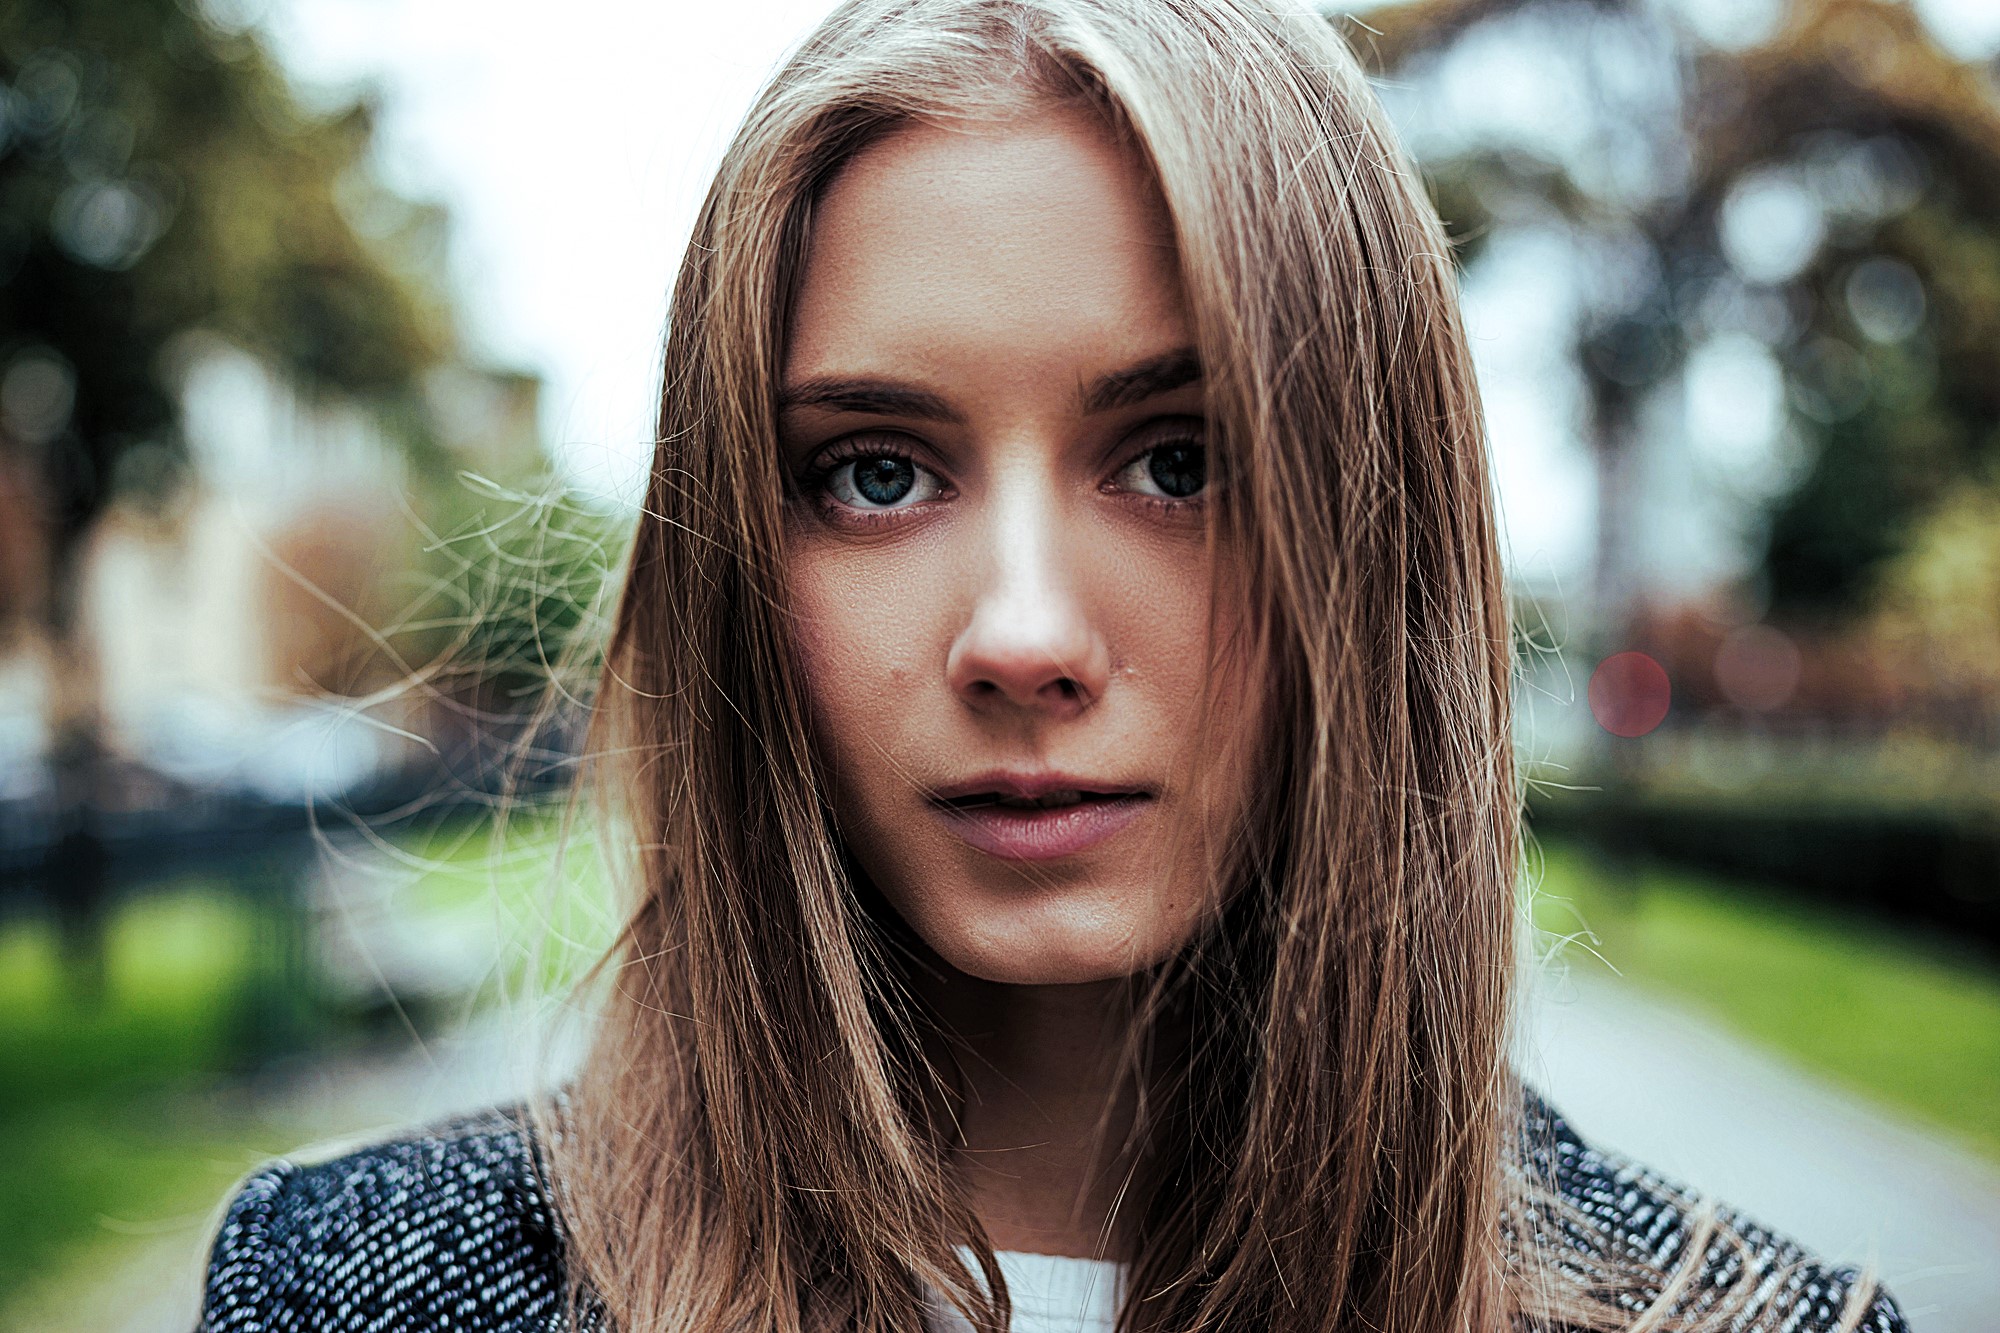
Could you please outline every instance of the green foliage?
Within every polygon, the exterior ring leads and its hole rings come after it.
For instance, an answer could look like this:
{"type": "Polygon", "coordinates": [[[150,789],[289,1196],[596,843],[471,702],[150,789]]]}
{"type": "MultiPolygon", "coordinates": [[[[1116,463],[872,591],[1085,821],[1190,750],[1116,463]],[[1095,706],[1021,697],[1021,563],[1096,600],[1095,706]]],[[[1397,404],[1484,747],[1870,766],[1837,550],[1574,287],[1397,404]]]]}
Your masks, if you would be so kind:
{"type": "Polygon", "coordinates": [[[2000,716],[2000,691],[2000,485],[1969,478],[1952,487],[1920,527],[1906,549],[1885,567],[1876,591],[1872,635],[1892,655],[1898,678],[1922,682],[1934,696],[1962,701],[1967,722],[2000,716]]]}
{"type": "Polygon", "coordinates": [[[1899,927],[1923,923],[2000,951],[2000,759],[1954,743],[1913,736],[1878,744],[1774,745],[1767,737],[1715,733],[1687,737],[1677,749],[1638,763],[1614,785],[1536,791],[1529,802],[1536,826],[1613,848],[1789,889],[1808,910],[1866,910],[1899,927]]]}
{"type": "Polygon", "coordinates": [[[1619,869],[1566,842],[1546,842],[1535,908],[1538,926],[1559,938],[1586,932],[1590,948],[1571,951],[1578,967],[1594,954],[1629,979],[1707,1012],[1752,1039],[1884,1105],[1914,1115],[1994,1160],[2000,1160],[2000,975],[1990,961],[1916,932],[1890,930],[1873,919],[1846,916],[1748,883],[1647,864],[1619,869]]]}
{"type": "MultiPolygon", "coordinates": [[[[1776,604],[1792,611],[1840,615],[1866,606],[1887,566],[1911,546],[1924,522],[1943,503],[1956,480],[2000,464],[2000,198],[1960,188],[1938,150],[1914,136],[1908,151],[1925,193],[1915,205],[1853,235],[1835,233],[1796,284],[1795,307],[1806,313],[1784,354],[1796,421],[1818,442],[1815,461],[1794,489],[1772,507],[1764,563],[1776,604]],[[1861,278],[1884,267],[1911,276],[1909,329],[1883,328],[1884,311],[1861,278]]],[[[1989,113],[1983,126],[1982,157],[1957,169],[2000,174],[2000,120],[1989,113]]]]}
{"type": "Polygon", "coordinates": [[[302,109],[255,35],[222,27],[192,0],[0,0],[0,382],[13,384],[0,445],[44,480],[60,579],[64,554],[119,489],[154,490],[172,483],[181,451],[174,366],[180,336],[197,328],[240,343],[308,393],[337,392],[368,404],[415,448],[427,444],[416,389],[421,372],[448,352],[452,333],[438,290],[442,213],[398,201],[373,183],[370,160],[374,112],[365,102],[325,116],[302,109]]]}
{"type": "MultiPolygon", "coordinates": [[[[1808,460],[1800,475],[1767,502],[1759,555],[1775,614],[1840,619],[1866,609],[1884,567],[1908,547],[1956,477],[2000,467],[2000,104],[1987,73],[1942,51],[1911,6],[1888,0],[1789,0],[1770,36],[1745,48],[1712,48],[1660,6],[1579,6],[1568,0],[1411,0],[1369,10],[1355,45],[1387,75],[1416,71],[1477,29],[1504,24],[1546,46],[1555,79],[1572,73],[1583,100],[1636,77],[1664,77],[1680,86],[1625,108],[1598,101],[1592,155],[1641,161],[1644,184],[1593,159],[1588,179],[1510,148],[1476,141],[1454,160],[1426,162],[1441,212],[1472,239],[1459,253],[1473,263],[1486,227],[1526,219],[1570,227],[1582,253],[1600,257],[1576,332],[1576,365],[1588,386],[1593,447],[1605,458],[1629,447],[1646,394],[1674,381],[1690,351],[1710,336],[1748,332],[1770,346],[1785,374],[1789,421],[1808,460]],[[1759,188],[1805,202],[1824,231],[1814,253],[1797,273],[1742,273],[1733,265],[1724,236],[1731,207],[1759,188]],[[1638,49],[1670,52],[1671,72],[1637,76],[1621,65],[1638,49]]],[[[1615,544],[1631,524],[1623,511],[1598,516],[1615,544]]]]}
{"type": "Polygon", "coordinates": [[[586,693],[601,664],[612,593],[633,525],[632,515],[592,505],[547,476],[521,490],[462,473],[456,486],[443,488],[435,498],[441,531],[427,543],[424,564],[415,574],[421,592],[389,633],[404,644],[404,657],[431,663],[439,688],[513,716],[531,709],[549,690],[586,693]]]}
{"type": "Polygon", "coordinates": [[[1586,223],[1597,220],[1598,206],[1559,164],[1527,150],[1478,148],[1425,167],[1427,189],[1453,243],[1455,260],[1462,269],[1477,264],[1495,227],[1525,217],[1586,223]]]}

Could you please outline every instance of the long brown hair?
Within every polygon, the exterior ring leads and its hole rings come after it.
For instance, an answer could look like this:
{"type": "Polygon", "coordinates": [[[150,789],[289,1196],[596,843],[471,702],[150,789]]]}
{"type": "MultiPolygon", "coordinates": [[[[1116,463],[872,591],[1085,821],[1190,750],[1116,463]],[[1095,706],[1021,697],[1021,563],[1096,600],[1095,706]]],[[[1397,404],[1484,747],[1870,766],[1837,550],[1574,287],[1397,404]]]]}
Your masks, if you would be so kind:
{"type": "Polygon", "coordinates": [[[775,399],[787,323],[819,191],[847,159],[901,123],[1013,114],[1052,102],[1094,109],[1150,168],[1172,223],[1224,472],[1218,523],[1234,535],[1246,601],[1273,702],[1269,778],[1226,864],[1227,907],[1182,956],[1148,973],[1148,1018],[1172,1011],[1190,1036],[1171,1069],[1152,1069],[1142,1125],[1150,1161],[1127,1329],[1483,1331],[1548,1313],[1610,1328],[1631,1318],[1532,1261],[1537,1230],[1507,1224],[1521,1095],[1505,1059],[1516,962],[1519,802],[1510,741],[1511,648],[1481,417],[1446,237],[1351,55],[1321,17],[1252,0],[850,0],[778,72],[744,122],[706,198],[672,300],[656,455],[593,706],[590,786],[631,856],[629,913],[603,965],[595,1042],[563,1101],[543,1108],[540,1126],[575,1290],[624,1332],[913,1328],[926,1286],[943,1292],[984,1329],[1005,1328],[1006,1297],[991,1250],[948,1165],[948,1130],[925,1111],[937,1082],[886,923],[832,819],[787,621],[775,399]]]}

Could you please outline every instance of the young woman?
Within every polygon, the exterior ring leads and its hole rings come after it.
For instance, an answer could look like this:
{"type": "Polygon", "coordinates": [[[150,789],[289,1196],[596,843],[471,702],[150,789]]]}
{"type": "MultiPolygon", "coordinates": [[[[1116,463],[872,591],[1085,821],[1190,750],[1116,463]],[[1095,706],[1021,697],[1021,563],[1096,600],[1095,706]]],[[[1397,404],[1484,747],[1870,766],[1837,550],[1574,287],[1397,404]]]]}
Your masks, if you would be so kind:
{"type": "Polygon", "coordinates": [[[852,0],[778,73],[741,128],[703,209],[673,300],[656,459],[595,704],[596,783],[635,851],[633,904],[609,958],[595,1047],[560,1097],[415,1134],[309,1170],[281,1163],[255,1175],[233,1201],[210,1270],[206,1327],[700,1330],[1121,1329],[1486,1331],[1512,1328],[1898,1330],[1901,1316],[1876,1285],[1582,1143],[1505,1063],[1516,959],[1519,803],[1509,744],[1510,645],[1480,415],[1445,236],[1351,57],[1322,19],[1257,0],[852,0]]]}

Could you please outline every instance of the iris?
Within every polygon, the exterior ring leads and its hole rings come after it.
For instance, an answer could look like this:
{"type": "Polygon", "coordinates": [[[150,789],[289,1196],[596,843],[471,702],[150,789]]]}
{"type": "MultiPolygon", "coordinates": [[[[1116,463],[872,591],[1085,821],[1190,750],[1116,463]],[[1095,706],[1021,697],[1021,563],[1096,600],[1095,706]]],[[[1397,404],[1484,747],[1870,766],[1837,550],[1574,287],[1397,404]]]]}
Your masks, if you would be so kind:
{"type": "Polygon", "coordinates": [[[1174,498],[1188,498],[1202,490],[1205,484],[1206,472],[1205,449],[1200,445],[1182,443],[1164,445],[1150,452],[1148,470],[1153,481],[1167,495],[1174,498]]]}
{"type": "Polygon", "coordinates": [[[894,504],[906,496],[915,485],[915,468],[910,460],[893,456],[882,455],[857,460],[854,464],[854,482],[857,493],[870,504],[886,506],[894,504]]]}

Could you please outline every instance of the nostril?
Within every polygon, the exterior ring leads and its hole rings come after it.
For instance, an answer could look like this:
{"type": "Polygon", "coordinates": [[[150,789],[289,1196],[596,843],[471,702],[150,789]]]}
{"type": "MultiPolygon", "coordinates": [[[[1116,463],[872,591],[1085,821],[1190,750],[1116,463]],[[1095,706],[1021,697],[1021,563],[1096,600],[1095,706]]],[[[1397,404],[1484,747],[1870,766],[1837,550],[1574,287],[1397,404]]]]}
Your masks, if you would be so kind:
{"type": "Polygon", "coordinates": [[[1076,609],[1050,602],[1033,608],[1034,614],[1020,612],[996,600],[980,609],[951,645],[945,667],[947,680],[963,700],[983,709],[1004,703],[1019,708],[1054,710],[1069,717],[1089,708],[1104,688],[1110,657],[1101,639],[1076,609]]]}

